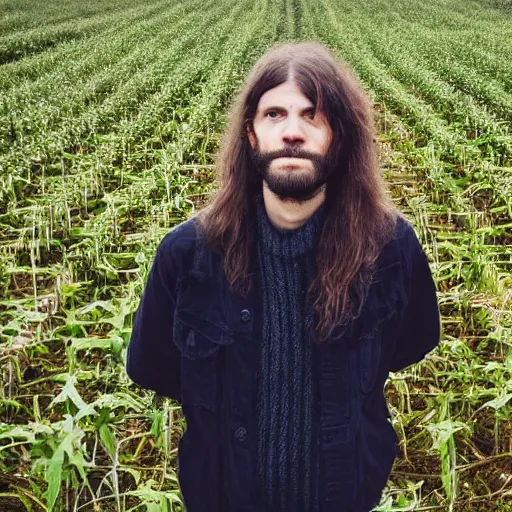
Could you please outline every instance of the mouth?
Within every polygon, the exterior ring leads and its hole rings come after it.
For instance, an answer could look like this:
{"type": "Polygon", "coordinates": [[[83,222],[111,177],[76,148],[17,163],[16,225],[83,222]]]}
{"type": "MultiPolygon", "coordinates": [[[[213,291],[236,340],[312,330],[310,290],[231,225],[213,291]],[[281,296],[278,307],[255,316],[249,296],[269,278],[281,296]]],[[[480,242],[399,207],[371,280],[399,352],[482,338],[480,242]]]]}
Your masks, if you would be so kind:
{"type": "Polygon", "coordinates": [[[275,159],[275,162],[279,163],[280,165],[293,166],[302,166],[306,160],[302,158],[294,157],[280,157],[275,159]]]}

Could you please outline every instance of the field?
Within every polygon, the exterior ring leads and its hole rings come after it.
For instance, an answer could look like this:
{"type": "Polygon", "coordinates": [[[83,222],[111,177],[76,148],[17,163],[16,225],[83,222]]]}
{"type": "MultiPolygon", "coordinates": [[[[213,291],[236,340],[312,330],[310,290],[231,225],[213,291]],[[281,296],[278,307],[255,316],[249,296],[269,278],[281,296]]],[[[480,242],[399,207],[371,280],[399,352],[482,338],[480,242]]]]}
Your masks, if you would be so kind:
{"type": "Polygon", "coordinates": [[[512,506],[512,8],[508,0],[364,0],[154,0],[146,3],[133,0],[49,0],[41,4],[24,0],[0,0],[0,511],[183,511],[175,472],[177,443],[184,424],[178,405],[132,385],[123,367],[133,318],[157,244],[164,234],[202,205],[213,185],[215,156],[226,121],[226,110],[255,60],[277,41],[320,40],[353,67],[374,103],[383,170],[397,204],[411,220],[428,255],[437,285],[443,324],[442,344],[421,363],[390,377],[385,388],[401,448],[378,510],[511,512],[512,506]]]}

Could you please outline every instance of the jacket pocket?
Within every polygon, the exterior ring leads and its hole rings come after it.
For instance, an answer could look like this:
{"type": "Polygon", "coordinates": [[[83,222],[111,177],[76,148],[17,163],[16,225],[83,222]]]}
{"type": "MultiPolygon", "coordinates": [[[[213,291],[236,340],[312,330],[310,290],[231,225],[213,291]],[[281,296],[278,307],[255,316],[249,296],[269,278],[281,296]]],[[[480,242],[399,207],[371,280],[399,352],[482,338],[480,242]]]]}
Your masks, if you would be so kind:
{"type": "Polygon", "coordinates": [[[182,401],[183,405],[202,407],[212,411],[216,409],[219,391],[219,372],[222,347],[233,343],[233,338],[222,328],[200,318],[178,313],[177,312],[174,323],[173,338],[181,353],[181,381],[182,401]]]}

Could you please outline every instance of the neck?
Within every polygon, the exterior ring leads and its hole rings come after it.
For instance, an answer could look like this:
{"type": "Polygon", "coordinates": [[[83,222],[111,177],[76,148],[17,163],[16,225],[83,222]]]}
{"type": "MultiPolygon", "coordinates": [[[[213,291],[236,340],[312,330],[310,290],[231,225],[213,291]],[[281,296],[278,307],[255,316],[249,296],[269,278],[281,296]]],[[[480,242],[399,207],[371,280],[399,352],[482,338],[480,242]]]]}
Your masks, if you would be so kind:
{"type": "Polygon", "coordinates": [[[276,195],[270,190],[265,182],[263,182],[263,198],[266,211],[269,218],[273,225],[280,229],[297,229],[307,221],[325,200],[325,186],[321,187],[318,192],[312,197],[306,200],[299,201],[295,200],[284,200],[276,195]]]}

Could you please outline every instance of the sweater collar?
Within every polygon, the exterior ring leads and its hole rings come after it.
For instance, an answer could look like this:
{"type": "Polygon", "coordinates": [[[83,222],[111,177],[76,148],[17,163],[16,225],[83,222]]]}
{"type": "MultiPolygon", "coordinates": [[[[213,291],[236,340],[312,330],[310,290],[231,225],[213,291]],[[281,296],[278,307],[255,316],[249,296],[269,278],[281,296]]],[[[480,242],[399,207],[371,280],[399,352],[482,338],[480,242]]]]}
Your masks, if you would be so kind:
{"type": "Polygon", "coordinates": [[[280,229],[273,225],[267,214],[262,194],[259,194],[257,198],[258,244],[262,246],[264,252],[272,254],[288,260],[296,258],[304,254],[315,250],[325,219],[326,211],[325,202],[321,204],[308,220],[301,226],[295,229],[280,229]]]}

